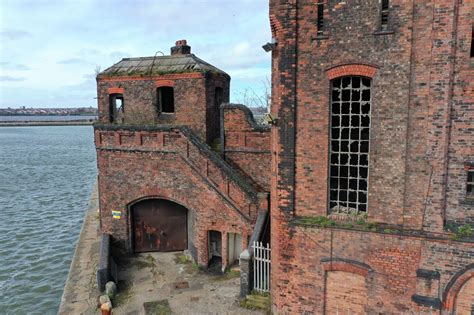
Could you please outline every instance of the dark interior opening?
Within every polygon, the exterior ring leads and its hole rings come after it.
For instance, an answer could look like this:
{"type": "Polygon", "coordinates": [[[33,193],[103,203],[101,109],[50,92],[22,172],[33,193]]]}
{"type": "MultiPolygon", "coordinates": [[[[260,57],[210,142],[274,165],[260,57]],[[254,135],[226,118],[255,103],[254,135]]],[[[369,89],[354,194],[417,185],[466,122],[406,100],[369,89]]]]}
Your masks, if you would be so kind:
{"type": "Polygon", "coordinates": [[[317,33],[318,35],[322,35],[323,34],[324,24],[324,5],[323,0],[318,0],[317,9],[317,33]]]}
{"type": "Polygon", "coordinates": [[[161,87],[157,89],[158,99],[158,110],[163,113],[174,113],[175,111],[174,98],[174,91],[173,87],[161,87]]]}
{"type": "Polygon", "coordinates": [[[124,106],[124,102],[123,95],[121,94],[111,94],[109,97],[109,121],[112,123],[117,122],[121,122],[122,119],[123,121],[124,106]]]}
{"type": "Polygon", "coordinates": [[[471,33],[471,44],[470,57],[474,57],[474,25],[473,25],[471,33]]]}
{"type": "Polygon", "coordinates": [[[219,110],[219,108],[223,101],[223,89],[219,87],[216,87],[215,90],[215,104],[214,104],[216,109],[219,110]]]}
{"type": "Polygon", "coordinates": [[[217,272],[221,272],[222,260],[222,236],[221,232],[217,231],[210,230],[208,233],[208,238],[209,244],[208,242],[209,250],[209,264],[208,266],[211,271],[214,270],[217,272]]]}
{"type": "Polygon", "coordinates": [[[383,30],[387,30],[388,28],[389,7],[389,0],[382,0],[381,7],[381,29],[383,30]]]}

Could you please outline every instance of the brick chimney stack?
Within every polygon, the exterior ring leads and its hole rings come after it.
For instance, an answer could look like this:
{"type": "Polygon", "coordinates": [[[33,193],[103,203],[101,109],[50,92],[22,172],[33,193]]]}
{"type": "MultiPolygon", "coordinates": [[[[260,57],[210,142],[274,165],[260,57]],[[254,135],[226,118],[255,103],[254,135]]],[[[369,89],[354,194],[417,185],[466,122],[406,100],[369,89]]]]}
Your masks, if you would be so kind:
{"type": "Polygon", "coordinates": [[[171,47],[171,55],[182,55],[191,54],[191,47],[187,45],[187,41],[185,40],[177,40],[174,47],[171,47]]]}

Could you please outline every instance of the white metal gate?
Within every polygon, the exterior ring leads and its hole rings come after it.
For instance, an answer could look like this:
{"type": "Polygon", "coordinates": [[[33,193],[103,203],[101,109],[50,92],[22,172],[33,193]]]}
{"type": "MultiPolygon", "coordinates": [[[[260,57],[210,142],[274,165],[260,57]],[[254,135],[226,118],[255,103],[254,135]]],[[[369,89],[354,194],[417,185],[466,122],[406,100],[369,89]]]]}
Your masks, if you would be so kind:
{"type": "Polygon", "coordinates": [[[254,289],[259,292],[270,292],[270,275],[271,255],[271,251],[270,246],[267,242],[266,247],[262,244],[264,243],[254,241],[252,246],[253,250],[254,261],[253,270],[254,277],[253,281],[254,289]]]}

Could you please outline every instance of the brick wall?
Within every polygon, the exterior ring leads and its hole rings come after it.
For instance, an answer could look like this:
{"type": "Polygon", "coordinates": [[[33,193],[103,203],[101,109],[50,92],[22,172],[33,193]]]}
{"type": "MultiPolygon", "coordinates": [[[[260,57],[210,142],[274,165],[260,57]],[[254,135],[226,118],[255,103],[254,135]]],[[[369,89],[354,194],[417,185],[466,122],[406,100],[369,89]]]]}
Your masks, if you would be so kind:
{"type": "MultiPolygon", "coordinates": [[[[391,314],[446,309],[453,298],[447,298],[443,292],[454,291],[450,296],[458,295],[459,285],[451,287],[450,283],[473,264],[472,239],[456,242],[451,241],[445,222],[472,223],[472,204],[465,202],[466,163],[473,159],[472,109],[473,95],[472,83],[473,69],[469,53],[472,28],[472,3],[461,1],[420,1],[409,3],[399,0],[390,1],[388,29],[380,31],[380,1],[346,2],[325,1],[323,34],[318,35],[316,20],[317,7],[315,2],[292,0],[283,2],[272,0],[270,4],[270,23],[273,36],[278,42],[272,53],[272,115],[280,119],[271,131],[272,169],[275,173],[271,180],[272,255],[272,299],[275,313],[323,313],[328,277],[324,267],[326,259],[340,258],[353,264],[366,266],[367,308],[369,312],[391,314]],[[328,157],[330,80],[344,75],[361,75],[372,78],[372,90],[368,220],[416,231],[411,234],[390,235],[360,231],[324,229],[304,229],[292,223],[294,216],[326,216],[328,212],[328,157]]],[[[329,286],[335,296],[347,294],[349,288],[329,286]]],[[[347,301],[340,304],[341,308],[359,307],[347,301]]],[[[358,287],[357,277],[347,277],[358,287]]]]}
{"type": "Polygon", "coordinates": [[[115,89],[123,89],[124,105],[124,124],[142,124],[147,125],[160,124],[187,125],[203,139],[207,141],[218,136],[219,116],[219,109],[214,106],[214,91],[217,86],[224,88],[223,99],[228,101],[229,95],[229,84],[230,80],[228,76],[216,74],[186,73],[182,74],[171,74],[154,77],[106,77],[98,79],[98,90],[99,120],[103,123],[109,123],[109,93],[115,89]],[[174,94],[175,113],[159,113],[157,109],[157,86],[173,86],[174,94]]]}
{"type": "Polygon", "coordinates": [[[206,105],[207,109],[206,122],[208,130],[207,139],[207,143],[212,143],[212,141],[220,137],[220,130],[221,126],[220,115],[220,108],[219,108],[222,103],[228,103],[230,94],[229,77],[222,75],[209,73],[207,76],[206,87],[207,92],[206,97],[206,105]],[[222,98],[220,104],[216,104],[216,88],[222,89],[222,98]]]}
{"type": "Polygon", "coordinates": [[[131,234],[130,230],[131,220],[129,213],[130,207],[136,201],[149,198],[161,198],[173,201],[186,207],[191,214],[193,231],[189,231],[189,248],[200,265],[206,265],[208,261],[207,234],[210,229],[222,232],[223,255],[224,267],[227,260],[227,233],[238,233],[243,235],[242,249],[247,246],[247,239],[251,235],[258,211],[267,209],[266,197],[262,196],[233,171],[214,153],[186,128],[161,126],[151,127],[142,126],[138,127],[105,125],[96,125],[95,130],[95,140],[98,154],[99,186],[101,217],[101,230],[106,233],[110,233],[121,248],[131,252],[131,234]],[[111,210],[120,210],[123,214],[122,219],[112,219],[111,210]]]}
{"type": "MultiPolygon", "coordinates": [[[[284,256],[284,263],[274,264],[274,256],[272,256],[272,297],[277,313],[323,313],[325,307],[327,314],[334,314],[336,304],[341,313],[373,313],[398,314],[413,311],[424,311],[426,307],[413,301],[413,295],[420,295],[441,303],[448,284],[454,278],[456,271],[464,269],[473,261],[474,250],[471,244],[431,238],[403,237],[393,234],[385,234],[339,229],[326,229],[303,227],[291,225],[291,246],[295,251],[294,256],[284,256]],[[438,270],[440,274],[439,280],[434,277],[430,282],[417,271],[423,267],[433,272],[438,270]],[[362,304],[365,308],[363,312],[359,312],[362,304]],[[296,250],[304,247],[304,251],[296,250]],[[327,301],[322,303],[316,301],[327,301]]],[[[458,295],[462,301],[472,299],[472,294],[465,297],[462,289],[458,295]]]]}
{"type": "Polygon", "coordinates": [[[348,314],[346,313],[361,314],[366,313],[365,308],[367,301],[367,291],[365,279],[364,277],[357,274],[349,273],[341,271],[331,271],[326,273],[326,300],[325,302],[326,306],[325,311],[329,314],[348,314]],[[351,308],[344,307],[351,304],[351,308]]]}
{"type": "Polygon", "coordinates": [[[228,104],[221,107],[223,118],[223,125],[224,131],[222,140],[225,159],[235,167],[240,170],[266,192],[270,190],[271,163],[270,144],[270,130],[268,126],[257,125],[250,110],[242,105],[236,105],[228,104]]]}
{"type": "Polygon", "coordinates": [[[474,278],[471,278],[471,280],[468,280],[462,287],[457,297],[455,309],[458,314],[472,314],[473,309],[474,305],[474,299],[473,295],[474,289],[474,278]]]}
{"type": "Polygon", "coordinates": [[[466,200],[467,162],[471,162],[471,167],[474,166],[474,140],[472,127],[474,120],[474,76],[474,58],[470,56],[471,43],[474,14],[472,8],[473,3],[468,1],[463,1],[458,3],[458,17],[455,23],[456,43],[458,44],[453,48],[455,55],[455,60],[452,87],[452,95],[451,124],[449,138],[447,181],[446,194],[446,213],[445,220],[449,222],[455,222],[459,224],[469,223],[474,227],[474,202],[466,200]]]}

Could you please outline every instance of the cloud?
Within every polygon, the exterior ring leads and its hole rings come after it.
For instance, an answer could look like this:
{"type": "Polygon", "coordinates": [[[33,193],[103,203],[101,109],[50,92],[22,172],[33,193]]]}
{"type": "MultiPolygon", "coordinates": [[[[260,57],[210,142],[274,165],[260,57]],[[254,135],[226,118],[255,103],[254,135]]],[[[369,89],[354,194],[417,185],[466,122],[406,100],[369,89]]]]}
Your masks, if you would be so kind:
{"type": "Polygon", "coordinates": [[[65,85],[60,88],[69,91],[88,91],[93,93],[95,92],[96,84],[95,77],[93,78],[87,78],[78,84],[66,85],[65,85]]]}
{"type": "Polygon", "coordinates": [[[98,64],[103,70],[125,57],[153,56],[159,50],[169,55],[169,49],[177,39],[186,39],[197,56],[232,75],[232,91],[245,91],[250,87],[256,90],[264,79],[270,76],[271,55],[264,52],[261,46],[270,40],[271,34],[268,19],[268,0],[175,0],[166,2],[153,0],[6,0],[2,5],[0,29],[0,50],[0,75],[5,75],[1,80],[11,82],[0,85],[0,103],[8,101],[13,104],[35,106],[45,101],[52,105],[72,105],[71,97],[75,96],[83,102],[95,102],[92,96],[96,94],[95,69],[98,64]],[[19,93],[13,89],[21,84],[15,81],[26,80],[30,92],[34,89],[35,93],[19,93]],[[54,102],[49,100],[50,95],[56,95],[54,102]],[[216,22],[225,21],[216,27],[216,22]],[[65,16],[64,12],[75,12],[65,16]]]}
{"type": "Polygon", "coordinates": [[[95,56],[100,54],[101,53],[100,50],[96,49],[88,48],[83,48],[79,50],[79,55],[84,56],[95,56]]]}
{"type": "Polygon", "coordinates": [[[19,64],[5,61],[6,62],[0,62],[0,68],[4,69],[5,70],[13,70],[22,71],[29,70],[31,69],[27,66],[23,64],[19,64]]]}
{"type": "Polygon", "coordinates": [[[21,81],[25,81],[26,79],[22,77],[14,77],[7,75],[4,75],[0,76],[0,81],[15,82],[21,81]]]}
{"type": "Polygon", "coordinates": [[[95,79],[97,75],[96,73],[87,73],[89,74],[85,74],[81,77],[84,79],[88,80],[92,79],[96,80],[95,79]]]}
{"type": "Polygon", "coordinates": [[[125,52],[119,51],[114,51],[109,54],[109,56],[110,58],[115,59],[119,59],[123,58],[130,57],[130,54],[125,52]]]}
{"type": "Polygon", "coordinates": [[[11,29],[5,29],[1,31],[0,32],[0,37],[7,39],[13,40],[25,38],[34,36],[32,34],[28,32],[23,30],[11,29]]]}
{"type": "Polygon", "coordinates": [[[72,64],[91,64],[90,62],[84,59],[78,58],[68,58],[70,59],[61,60],[57,62],[59,64],[63,64],[67,65],[72,64]]]}

